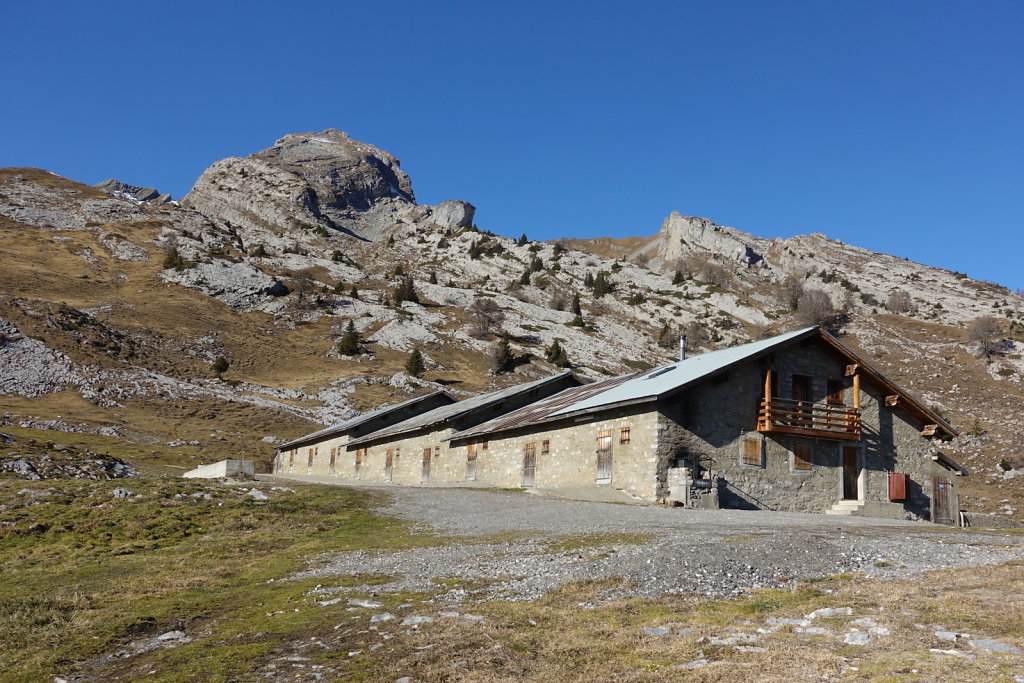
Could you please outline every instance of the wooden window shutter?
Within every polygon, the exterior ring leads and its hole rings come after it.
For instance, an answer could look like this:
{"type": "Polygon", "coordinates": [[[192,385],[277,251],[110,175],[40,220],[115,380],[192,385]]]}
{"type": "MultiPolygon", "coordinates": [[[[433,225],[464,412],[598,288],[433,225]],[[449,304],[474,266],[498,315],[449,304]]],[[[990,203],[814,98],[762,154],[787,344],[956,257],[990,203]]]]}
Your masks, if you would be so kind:
{"type": "Polygon", "coordinates": [[[543,440],[541,447],[541,454],[548,454],[550,450],[550,440],[543,440]]]}
{"type": "Polygon", "coordinates": [[[630,438],[631,428],[627,426],[620,429],[620,444],[624,445],[630,443],[630,438]]]}
{"type": "Polygon", "coordinates": [[[754,437],[745,437],[742,442],[742,464],[760,467],[764,467],[763,456],[763,442],[760,438],[754,437]]]}
{"type": "Polygon", "coordinates": [[[798,441],[794,443],[793,458],[794,456],[793,465],[794,470],[812,470],[813,447],[811,442],[805,441],[798,441]]]}

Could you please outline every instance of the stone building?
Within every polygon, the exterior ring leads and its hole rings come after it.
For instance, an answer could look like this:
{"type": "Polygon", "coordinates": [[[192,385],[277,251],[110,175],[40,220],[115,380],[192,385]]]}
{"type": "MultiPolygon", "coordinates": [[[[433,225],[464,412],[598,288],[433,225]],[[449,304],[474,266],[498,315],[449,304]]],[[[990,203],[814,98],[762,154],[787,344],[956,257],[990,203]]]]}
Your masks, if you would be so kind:
{"type": "Polygon", "coordinates": [[[957,435],[952,426],[820,328],[810,328],[747,344],[696,356],[662,367],[568,390],[527,407],[449,436],[452,447],[488,439],[488,454],[478,462],[478,477],[496,486],[545,488],[611,486],[650,501],[670,501],[692,506],[800,511],[930,520],[951,525],[960,522],[957,477],[967,471],[939,450],[942,440],[957,435]]]}
{"type": "MultiPolygon", "coordinates": [[[[958,476],[968,473],[940,450],[943,441],[957,435],[952,426],[822,329],[808,328],[752,343],[695,356],[662,367],[582,385],[572,372],[435,408],[351,437],[336,449],[334,473],[338,476],[410,485],[474,481],[491,486],[553,488],[608,486],[652,502],[666,501],[687,506],[800,511],[930,520],[947,524],[959,523],[958,476]],[[345,450],[345,468],[338,466],[341,450],[345,450]]],[[[321,432],[293,442],[307,449],[325,438],[321,432]]]]}
{"type": "Polygon", "coordinates": [[[349,441],[443,406],[455,403],[456,399],[445,391],[438,391],[394,405],[378,408],[341,423],[279,445],[272,467],[274,473],[291,473],[348,478],[355,478],[355,463],[348,457],[344,447],[349,441]]]}

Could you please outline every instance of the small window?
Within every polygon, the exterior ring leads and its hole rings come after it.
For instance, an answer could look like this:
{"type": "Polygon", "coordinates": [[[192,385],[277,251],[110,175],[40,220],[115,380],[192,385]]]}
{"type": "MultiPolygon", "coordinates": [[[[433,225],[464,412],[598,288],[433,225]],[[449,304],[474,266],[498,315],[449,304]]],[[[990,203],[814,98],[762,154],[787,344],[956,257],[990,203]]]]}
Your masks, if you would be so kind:
{"type": "Polygon", "coordinates": [[[541,454],[548,454],[550,450],[550,440],[543,440],[541,447],[541,454]]]}
{"type": "Polygon", "coordinates": [[[622,427],[620,431],[619,439],[620,445],[629,444],[630,442],[630,427],[622,427]]]}
{"type": "Polygon", "coordinates": [[[483,441],[481,445],[481,450],[484,451],[488,450],[489,442],[487,441],[483,441]]]}
{"type": "Polygon", "coordinates": [[[395,451],[395,457],[396,459],[400,457],[401,451],[401,449],[400,448],[396,448],[395,451]]]}
{"type": "Polygon", "coordinates": [[[308,452],[308,456],[307,465],[308,467],[312,466],[314,458],[314,449],[309,447],[308,452]]]}
{"type": "Polygon", "coordinates": [[[842,380],[830,379],[827,383],[827,403],[830,405],[834,405],[839,406],[844,405],[844,384],[842,380]]]}
{"type": "Polygon", "coordinates": [[[800,471],[808,471],[812,469],[813,447],[812,443],[808,441],[795,441],[793,448],[793,469],[800,471]]]}
{"type": "Polygon", "coordinates": [[[433,457],[435,458],[439,457],[440,453],[440,449],[439,446],[435,446],[433,450],[433,457]]]}
{"type": "Polygon", "coordinates": [[[763,440],[756,437],[746,437],[742,439],[742,464],[758,467],[764,467],[763,448],[763,440]]]}

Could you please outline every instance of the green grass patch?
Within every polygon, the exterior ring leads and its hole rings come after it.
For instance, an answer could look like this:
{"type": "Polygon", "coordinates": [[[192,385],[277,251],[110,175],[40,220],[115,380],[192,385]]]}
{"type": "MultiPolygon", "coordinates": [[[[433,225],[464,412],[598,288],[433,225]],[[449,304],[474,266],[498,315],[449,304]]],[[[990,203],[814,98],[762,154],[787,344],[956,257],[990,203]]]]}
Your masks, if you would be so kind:
{"type": "MultiPolygon", "coordinates": [[[[0,526],[0,568],[5,578],[0,587],[0,647],[8,679],[39,679],[55,675],[108,673],[74,663],[93,659],[130,641],[185,627],[190,633],[198,622],[211,633],[200,642],[139,656],[168,679],[202,678],[215,681],[247,670],[268,651],[267,641],[317,626],[306,611],[325,619],[333,610],[320,607],[311,610],[313,581],[276,581],[302,568],[308,559],[329,551],[412,548],[439,543],[436,537],[411,533],[403,522],[370,514],[373,495],[337,487],[300,486],[293,492],[271,492],[271,501],[256,501],[239,488],[193,480],[138,478],[107,481],[44,481],[0,480],[0,503],[6,505],[4,526],[0,526]],[[115,498],[111,492],[121,486],[142,497],[115,498]],[[245,638],[259,632],[276,635],[246,643],[245,638]]],[[[379,575],[356,575],[322,583],[334,586],[370,584],[387,580],[379,575]]],[[[267,493],[271,484],[256,484],[267,493]]]]}

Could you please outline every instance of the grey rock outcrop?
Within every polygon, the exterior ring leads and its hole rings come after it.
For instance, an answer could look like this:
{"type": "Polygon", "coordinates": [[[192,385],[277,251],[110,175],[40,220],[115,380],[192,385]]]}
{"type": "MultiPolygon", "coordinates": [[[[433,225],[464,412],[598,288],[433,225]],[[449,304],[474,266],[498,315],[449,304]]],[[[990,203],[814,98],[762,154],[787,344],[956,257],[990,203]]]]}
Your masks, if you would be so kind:
{"type": "Polygon", "coordinates": [[[472,225],[475,213],[475,207],[467,202],[459,201],[445,201],[438,205],[434,210],[431,217],[432,222],[442,228],[451,229],[465,227],[472,225]]]}
{"type": "Polygon", "coordinates": [[[658,249],[659,255],[664,263],[672,263],[684,257],[688,252],[702,251],[720,255],[733,262],[747,267],[758,265],[765,267],[763,241],[735,229],[721,226],[705,218],[683,216],[674,210],[663,222],[658,238],[661,243],[658,249]]]}
{"type": "Polygon", "coordinates": [[[137,205],[156,206],[162,206],[175,203],[171,195],[166,193],[161,193],[153,187],[145,188],[129,184],[113,179],[109,179],[93,186],[109,195],[126,199],[137,205]]]}
{"type": "Polygon", "coordinates": [[[308,244],[319,231],[337,231],[365,240],[377,240],[397,225],[435,224],[445,228],[464,227],[472,224],[475,208],[466,202],[448,201],[436,207],[417,205],[410,177],[402,170],[398,159],[377,147],[352,139],[345,132],[329,129],[319,133],[303,133],[287,135],[277,140],[274,146],[244,158],[232,157],[217,162],[204,172],[184,201],[184,205],[239,229],[247,241],[267,241],[269,236],[281,237],[285,233],[298,244],[308,244]]]}

